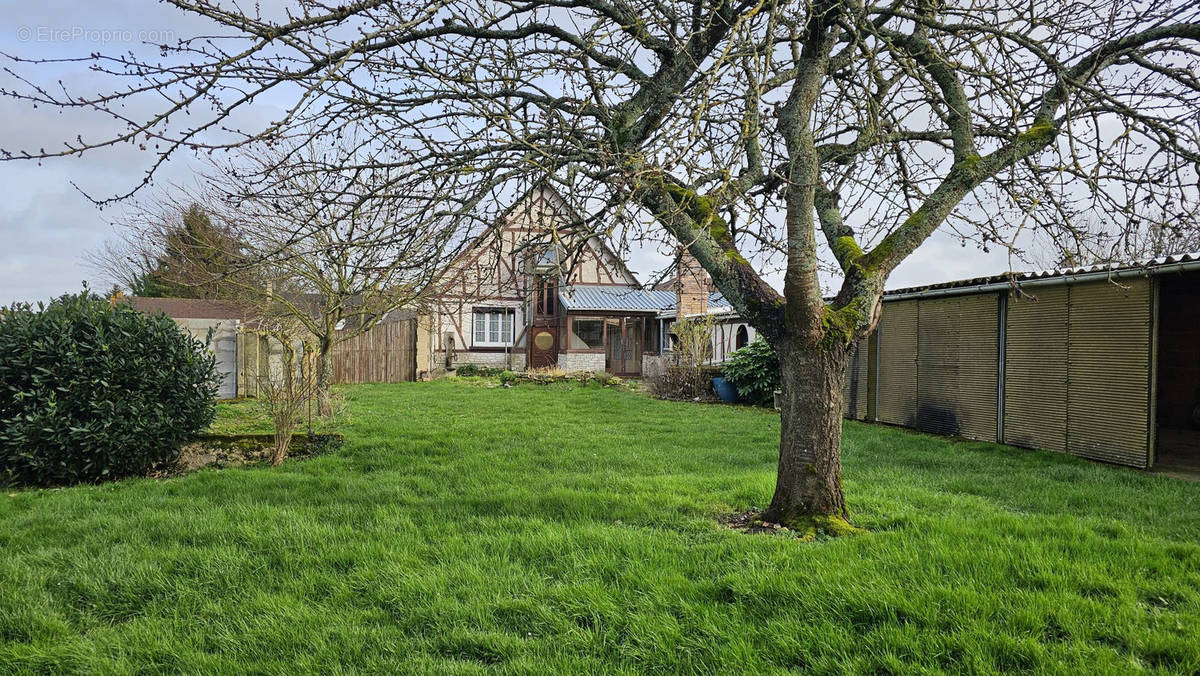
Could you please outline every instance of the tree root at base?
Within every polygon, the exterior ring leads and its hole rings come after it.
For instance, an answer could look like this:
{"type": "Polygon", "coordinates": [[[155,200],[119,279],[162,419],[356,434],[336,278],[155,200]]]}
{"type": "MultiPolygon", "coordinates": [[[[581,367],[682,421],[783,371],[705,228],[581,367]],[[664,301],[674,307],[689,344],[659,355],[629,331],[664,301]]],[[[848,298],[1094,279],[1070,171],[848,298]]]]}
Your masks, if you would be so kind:
{"type": "Polygon", "coordinates": [[[841,537],[864,534],[869,531],[850,524],[847,520],[839,516],[823,515],[815,515],[803,516],[779,522],[763,519],[763,512],[747,512],[730,515],[720,521],[732,529],[754,534],[774,534],[787,535],[805,541],[811,541],[821,537],[841,537]]]}

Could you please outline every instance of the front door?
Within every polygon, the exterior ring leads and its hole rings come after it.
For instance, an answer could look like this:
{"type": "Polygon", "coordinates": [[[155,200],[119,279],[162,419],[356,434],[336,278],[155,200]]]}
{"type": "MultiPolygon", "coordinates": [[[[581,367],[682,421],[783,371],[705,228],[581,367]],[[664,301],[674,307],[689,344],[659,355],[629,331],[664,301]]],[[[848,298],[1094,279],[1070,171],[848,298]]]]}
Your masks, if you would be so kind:
{"type": "Polygon", "coordinates": [[[606,370],[615,375],[628,376],[636,376],[641,374],[641,320],[626,318],[606,320],[606,370]]]}
{"type": "Polygon", "coordinates": [[[529,328],[530,334],[530,368],[542,368],[556,366],[558,354],[557,328],[552,326],[534,326],[529,328]]]}

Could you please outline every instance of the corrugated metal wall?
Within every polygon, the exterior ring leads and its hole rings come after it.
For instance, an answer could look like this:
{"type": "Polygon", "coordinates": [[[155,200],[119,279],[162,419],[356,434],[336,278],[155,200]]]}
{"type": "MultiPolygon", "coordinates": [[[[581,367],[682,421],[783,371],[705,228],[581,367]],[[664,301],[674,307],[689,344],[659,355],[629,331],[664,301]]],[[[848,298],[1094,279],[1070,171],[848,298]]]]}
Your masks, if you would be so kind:
{"type": "Polygon", "coordinates": [[[868,412],[868,403],[872,394],[872,390],[868,376],[870,356],[868,339],[862,339],[853,344],[850,350],[847,361],[847,369],[844,394],[845,408],[844,416],[860,420],[866,419],[868,412]]]}
{"type": "Polygon", "coordinates": [[[917,406],[917,368],[918,300],[886,302],[879,326],[878,404],[876,413],[879,421],[901,425],[915,426],[917,406]]]}
{"type": "MultiPolygon", "coordinates": [[[[1103,281],[1035,287],[1034,298],[1011,296],[1006,305],[1003,411],[1003,442],[1063,452],[1108,462],[1146,468],[1150,461],[1151,366],[1153,286],[1147,278],[1125,278],[1118,283],[1103,281]]],[[[878,387],[875,420],[984,440],[996,440],[999,403],[1000,337],[1000,302],[997,294],[973,294],[886,302],[877,336],[878,355],[859,378],[877,377],[878,387]]],[[[862,415],[857,407],[846,415],[862,415]]]]}
{"type": "Polygon", "coordinates": [[[1058,285],[1031,289],[1028,296],[1012,294],[1008,300],[1006,338],[1004,418],[1004,442],[1020,446],[1060,451],[1066,451],[1067,415],[1069,286],[1058,285]]]}
{"type": "Polygon", "coordinates": [[[1151,282],[1144,278],[1130,278],[1116,283],[1104,281],[1073,285],[1070,289],[1068,394],[1067,449],[1070,453],[1097,460],[1143,467],[1149,464],[1150,361],[1151,322],[1151,282]]]}
{"type": "Polygon", "coordinates": [[[932,432],[992,441],[997,439],[997,417],[999,364],[998,331],[998,294],[969,295],[919,300],[916,428],[932,432]]]}

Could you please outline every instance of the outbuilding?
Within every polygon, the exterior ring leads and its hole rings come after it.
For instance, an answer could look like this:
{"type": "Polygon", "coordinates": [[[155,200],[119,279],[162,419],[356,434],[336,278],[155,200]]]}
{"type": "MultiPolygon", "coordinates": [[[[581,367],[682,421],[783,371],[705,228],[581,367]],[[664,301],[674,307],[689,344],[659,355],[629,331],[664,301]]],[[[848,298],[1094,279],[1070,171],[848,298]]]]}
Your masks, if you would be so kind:
{"type": "Polygon", "coordinates": [[[900,425],[936,433],[1069,453],[1095,460],[1141,468],[1200,467],[1200,254],[1185,254],[1128,265],[1111,265],[980,278],[892,291],[885,294],[880,324],[870,338],[859,341],[849,362],[846,387],[847,417],[900,425]]]}

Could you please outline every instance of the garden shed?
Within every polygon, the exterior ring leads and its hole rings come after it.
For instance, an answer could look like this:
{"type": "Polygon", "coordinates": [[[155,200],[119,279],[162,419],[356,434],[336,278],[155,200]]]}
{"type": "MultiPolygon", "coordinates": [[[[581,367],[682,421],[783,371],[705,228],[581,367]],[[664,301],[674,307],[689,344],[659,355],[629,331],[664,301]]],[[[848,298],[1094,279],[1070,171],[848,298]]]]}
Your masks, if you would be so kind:
{"type": "Polygon", "coordinates": [[[1189,254],[1122,266],[1105,266],[975,279],[887,292],[877,332],[856,346],[849,362],[846,386],[847,417],[905,426],[936,433],[1069,453],[1096,460],[1135,467],[1200,467],[1200,254],[1189,254]]]}
{"type": "Polygon", "coordinates": [[[199,341],[210,341],[209,348],[215,355],[217,370],[221,378],[216,397],[223,399],[237,397],[241,392],[239,385],[239,350],[241,339],[239,328],[242,323],[242,310],[233,304],[216,300],[132,296],[127,301],[138,311],[149,314],[162,312],[169,316],[183,329],[199,341]]]}

